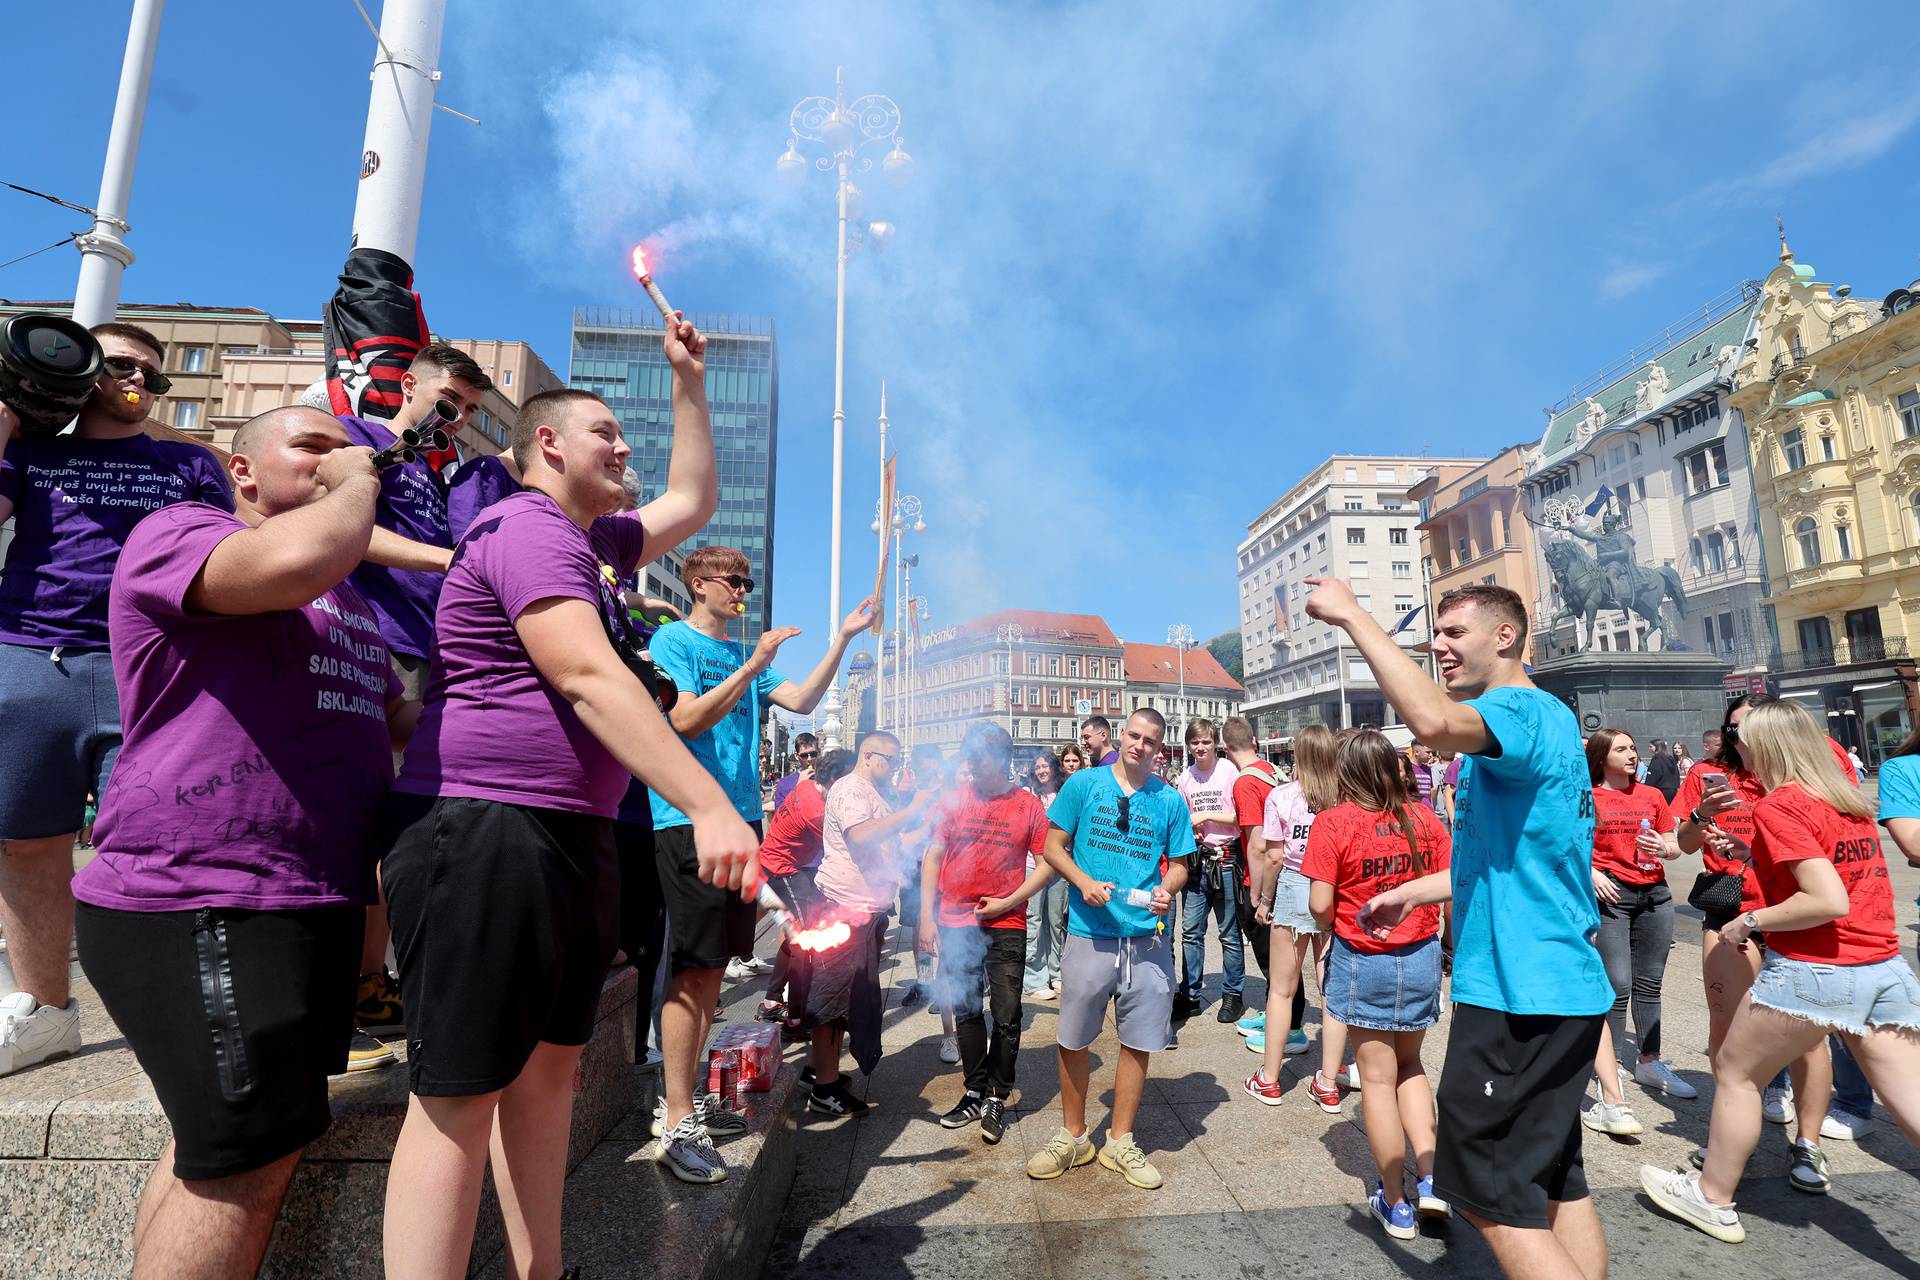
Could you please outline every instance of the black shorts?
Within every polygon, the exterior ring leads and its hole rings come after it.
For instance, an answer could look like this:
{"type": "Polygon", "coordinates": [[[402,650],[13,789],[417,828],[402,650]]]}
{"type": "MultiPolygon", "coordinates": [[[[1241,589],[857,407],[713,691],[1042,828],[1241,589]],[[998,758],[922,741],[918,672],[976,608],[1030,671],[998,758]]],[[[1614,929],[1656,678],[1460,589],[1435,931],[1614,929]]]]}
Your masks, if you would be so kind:
{"type": "Polygon", "coordinates": [[[808,1030],[827,1026],[847,1028],[855,1006],[865,1001],[876,1004],[881,998],[879,988],[881,953],[890,916],[880,912],[863,920],[850,920],[851,935],[848,941],[836,947],[809,954],[809,969],[800,1024],[808,1030]]]}
{"type": "Polygon", "coordinates": [[[215,1179],[259,1169],[306,1147],[330,1124],[327,1076],[344,1070],[351,1035],[366,909],[352,905],[269,911],[220,908],[137,913],[77,903],[76,934],[83,969],[152,1084],[174,1134],[174,1175],[184,1180],[215,1179]]]}
{"type": "Polygon", "coordinates": [[[827,902],[815,885],[816,867],[801,867],[791,876],[768,876],[766,881],[802,929],[819,917],[827,902]]]}
{"type": "Polygon", "coordinates": [[[388,797],[384,820],[387,849],[381,868],[408,1027],[410,1090],[421,1096],[468,1096],[500,1090],[515,1080],[538,1044],[584,1045],[591,1036],[608,967],[618,946],[619,872],[610,818],[486,800],[394,793],[388,797]]]}
{"type": "Polygon", "coordinates": [[[1494,1223],[1523,1228],[1547,1228],[1549,1203],[1575,1201],[1589,1196],[1583,1165],[1580,1109],[1604,1024],[1604,1016],[1519,1015],[1457,1003],[1437,1100],[1439,1124],[1434,1174],[1435,1195],[1494,1223]]]}
{"type": "MultiPolygon", "coordinates": [[[[682,824],[654,832],[661,891],[667,906],[670,971],[673,975],[692,970],[723,970],[730,959],[753,954],[757,920],[757,906],[741,899],[739,893],[701,881],[692,825],[682,824]]],[[[758,835],[761,824],[753,823],[758,835]]]]}

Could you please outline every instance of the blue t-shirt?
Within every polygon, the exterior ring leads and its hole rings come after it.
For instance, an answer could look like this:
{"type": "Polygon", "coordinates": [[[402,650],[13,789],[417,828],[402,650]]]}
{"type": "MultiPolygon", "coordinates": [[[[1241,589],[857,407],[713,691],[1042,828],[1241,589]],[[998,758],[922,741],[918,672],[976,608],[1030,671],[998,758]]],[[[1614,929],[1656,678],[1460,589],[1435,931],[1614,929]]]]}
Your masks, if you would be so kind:
{"type": "Polygon", "coordinates": [[[1878,821],[1884,824],[1890,819],[1920,819],[1920,755],[1907,755],[1885,760],[1879,769],[1879,802],[1878,821]]]}
{"type": "Polygon", "coordinates": [[[1600,921],[1590,878],[1595,824],[1588,768],[1575,716],[1557,697],[1532,687],[1502,687],[1463,704],[1479,712],[1493,741],[1486,752],[1462,757],[1453,836],[1452,874],[1455,945],[1452,998],[1460,1003],[1518,1014],[1589,1016],[1607,1011],[1615,997],[1595,942],[1600,921]]]}
{"type": "MultiPolygon", "coordinates": [[[[761,711],[775,689],[787,680],[770,668],[762,673],[719,722],[704,732],[684,740],[691,753],[721,785],[743,819],[751,823],[763,821],[758,750],[762,722],[761,711]]],[[[694,698],[711,691],[744,665],[746,654],[738,642],[711,638],[682,621],[674,621],[660,628],[648,643],[650,658],[659,669],[671,677],[683,697],[694,698]]],[[[655,792],[650,799],[655,830],[690,824],[690,818],[655,792]]]]}
{"type": "Polygon", "coordinates": [[[1119,830],[1119,806],[1123,792],[1110,767],[1082,770],[1066,780],[1047,812],[1049,822],[1070,835],[1073,860],[1094,879],[1113,883],[1113,896],[1105,907],[1090,906],[1076,887],[1069,890],[1069,933],[1088,938],[1140,937],[1155,933],[1165,918],[1126,902],[1128,889],[1153,890],[1161,881],[1167,860],[1185,857],[1195,850],[1190,811],[1181,793],[1160,778],[1152,777],[1128,798],[1127,831],[1119,830]]]}

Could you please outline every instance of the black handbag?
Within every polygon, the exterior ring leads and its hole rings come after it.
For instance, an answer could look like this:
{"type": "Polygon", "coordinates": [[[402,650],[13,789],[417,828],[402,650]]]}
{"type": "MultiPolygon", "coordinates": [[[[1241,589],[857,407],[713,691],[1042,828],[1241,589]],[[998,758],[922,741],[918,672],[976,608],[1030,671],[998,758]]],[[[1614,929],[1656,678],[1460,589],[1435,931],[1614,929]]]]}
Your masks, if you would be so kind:
{"type": "Polygon", "coordinates": [[[1742,900],[1744,875],[1722,872],[1701,872],[1697,876],[1687,898],[1688,904],[1709,917],[1729,917],[1736,912],[1742,900]]]}

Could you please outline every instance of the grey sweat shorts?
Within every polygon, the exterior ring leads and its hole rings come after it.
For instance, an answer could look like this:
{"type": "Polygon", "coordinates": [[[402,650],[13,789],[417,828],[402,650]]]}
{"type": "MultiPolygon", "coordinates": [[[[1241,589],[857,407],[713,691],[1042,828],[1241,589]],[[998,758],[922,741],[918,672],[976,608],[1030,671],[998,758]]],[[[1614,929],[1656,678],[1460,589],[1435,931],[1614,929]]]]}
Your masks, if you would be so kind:
{"type": "Polygon", "coordinates": [[[1092,938],[1070,935],[1063,950],[1057,1041],[1062,1048],[1076,1051],[1088,1048],[1101,1032],[1109,1002],[1115,1006],[1116,1029],[1122,1046],[1142,1052],[1164,1051],[1171,1039],[1171,1011],[1175,983],[1171,941],[1162,933],[1132,938],[1092,938]]]}

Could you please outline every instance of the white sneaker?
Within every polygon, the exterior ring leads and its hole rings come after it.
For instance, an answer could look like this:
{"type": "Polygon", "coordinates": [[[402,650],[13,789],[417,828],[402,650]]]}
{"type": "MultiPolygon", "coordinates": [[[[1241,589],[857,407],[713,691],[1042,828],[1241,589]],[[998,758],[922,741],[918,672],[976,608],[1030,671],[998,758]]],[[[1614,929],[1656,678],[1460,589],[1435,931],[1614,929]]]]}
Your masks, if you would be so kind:
{"type": "Polygon", "coordinates": [[[1792,1119],[1795,1095],[1791,1084],[1783,1088],[1766,1087],[1763,1094],[1763,1117],[1767,1122],[1785,1125],[1792,1119]]]}
{"type": "Polygon", "coordinates": [[[0,1077],[34,1065],[72,1056],[81,1049],[77,1000],[70,998],[64,1008],[39,1005],[30,992],[15,992],[0,1000],[0,1077]]]}
{"type": "Polygon", "coordinates": [[[1342,1083],[1350,1090],[1357,1091],[1361,1089],[1361,1080],[1356,1063],[1348,1063],[1341,1074],[1342,1083]]]}
{"type": "Polygon", "coordinates": [[[1823,1138],[1847,1141],[1856,1141],[1874,1131],[1874,1123],[1871,1118],[1856,1116],[1849,1112],[1831,1107],[1822,1122],[1820,1133],[1823,1138]]]}
{"type": "Polygon", "coordinates": [[[1632,1114],[1627,1104],[1611,1104],[1602,1100],[1593,1104],[1581,1112],[1581,1122],[1589,1129],[1615,1136],[1636,1136],[1644,1133],[1644,1127],[1632,1114]]]}
{"type": "Polygon", "coordinates": [[[1025,998],[1040,1001],[1052,1001],[1057,999],[1058,991],[1049,986],[1034,990],[1028,990],[1024,992],[1025,998]]]}
{"type": "Polygon", "coordinates": [[[756,956],[746,958],[743,962],[743,967],[753,975],[765,975],[771,973],[774,966],[772,961],[756,956]]]}
{"type": "MultiPolygon", "coordinates": [[[[732,1137],[747,1132],[750,1127],[746,1117],[724,1105],[717,1094],[707,1093],[696,1098],[692,1119],[710,1137],[732,1137]]],[[[650,1133],[656,1138],[662,1137],[666,1130],[666,1105],[663,1098],[655,1102],[650,1133]]]]}
{"type": "Polygon", "coordinates": [[[1688,1224],[1722,1241],[1736,1244],[1744,1242],[1745,1232],[1733,1205],[1712,1205],[1705,1201],[1700,1191],[1698,1174],[1657,1168],[1651,1165],[1642,1165],[1641,1170],[1642,1188],[1659,1207],[1688,1224]]]}
{"type": "Polygon", "coordinates": [[[712,1184],[726,1180],[727,1170],[710,1137],[694,1115],[689,1115],[655,1143],[653,1157],[656,1162],[665,1165],[681,1181],[696,1184],[712,1184]]]}
{"type": "Polygon", "coordinates": [[[1633,1071],[1633,1077],[1636,1082],[1647,1088],[1666,1093],[1676,1098],[1689,1099],[1698,1097],[1697,1089],[1677,1075],[1666,1060],[1638,1060],[1633,1071]]]}
{"type": "Polygon", "coordinates": [[[946,1036],[942,1038],[939,1053],[940,1060],[944,1063],[951,1064],[958,1064],[960,1057],[956,1036],[946,1036]]]}
{"type": "Polygon", "coordinates": [[[756,976],[757,971],[753,968],[751,962],[736,957],[728,961],[724,972],[725,980],[730,981],[741,981],[756,976]]]}

